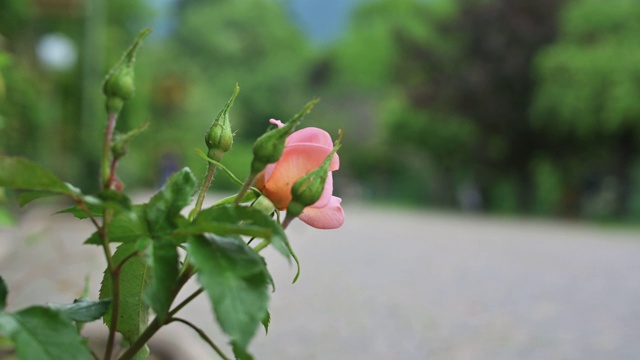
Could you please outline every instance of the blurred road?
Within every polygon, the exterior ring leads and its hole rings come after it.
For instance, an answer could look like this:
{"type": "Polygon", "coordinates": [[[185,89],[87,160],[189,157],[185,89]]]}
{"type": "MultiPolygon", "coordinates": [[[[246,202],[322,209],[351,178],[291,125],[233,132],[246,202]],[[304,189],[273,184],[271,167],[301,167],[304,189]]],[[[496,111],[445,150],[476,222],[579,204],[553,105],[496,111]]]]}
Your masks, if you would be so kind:
{"type": "MultiPolygon", "coordinates": [[[[318,360],[526,359],[640,359],[640,232],[600,228],[596,226],[527,220],[510,220],[350,205],[346,204],[347,221],[343,228],[335,231],[319,231],[294,222],[289,237],[302,263],[302,275],[297,284],[290,284],[295,272],[280,255],[268,249],[264,253],[277,285],[271,301],[271,327],[266,337],[262,328],[250,348],[259,360],[318,360]]],[[[22,229],[0,230],[0,272],[10,285],[10,305],[15,309],[33,303],[70,301],[81,292],[83,284],[76,276],[91,272],[93,289],[97,291],[103,261],[98,248],[75,249],[91,232],[90,225],[64,215],[48,216],[51,211],[31,210],[22,220],[22,229]]],[[[185,349],[181,359],[215,359],[215,354],[201,344],[190,330],[178,324],[167,329],[158,337],[168,345],[185,349]]],[[[200,298],[184,310],[183,317],[189,318],[212,333],[217,343],[224,346],[225,341],[213,324],[207,299],[200,298]]]]}

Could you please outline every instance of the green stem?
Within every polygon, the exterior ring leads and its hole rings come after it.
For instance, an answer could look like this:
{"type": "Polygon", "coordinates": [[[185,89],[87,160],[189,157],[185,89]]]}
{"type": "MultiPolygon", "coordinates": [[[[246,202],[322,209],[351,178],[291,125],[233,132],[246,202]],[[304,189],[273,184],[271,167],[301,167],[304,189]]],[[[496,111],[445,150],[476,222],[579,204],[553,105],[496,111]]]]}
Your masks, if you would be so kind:
{"type": "Polygon", "coordinates": [[[213,163],[209,163],[208,166],[207,172],[204,179],[197,199],[196,204],[193,210],[190,214],[190,220],[193,220],[200,211],[202,207],[207,192],[213,180],[216,170],[217,166],[213,163]]]}
{"type": "Polygon", "coordinates": [[[285,217],[285,218],[282,223],[282,226],[283,230],[286,230],[287,228],[296,217],[294,216],[290,216],[288,213],[285,217]]]}
{"type": "Polygon", "coordinates": [[[113,134],[115,127],[118,113],[112,112],[108,114],[107,125],[105,133],[105,138],[103,146],[102,163],[101,165],[102,167],[101,181],[103,189],[108,189],[110,185],[109,180],[111,176],[110,172],[110,168],[111,146],[113,134]]]}
{"type": "Polygon", "coordinates": [[[173,316],[189,303],[202,293],[205,289],[201,287],[189,296],[178,305],[172,310],[169,312],[169,316],[173,316]]]}
{"type": "Polygon", "coordinates": [[[250,174],[248,178],[246,180],[234,201],[234,205],[239,205],[245,195],[252,185],[257,175],[258,174],[250,174]]]}
{"type": "Polygon", "coordinates": [[[252,249],[256,252],[259,252],[265,248],[270,244],[270,241],[265,239],[259,244],[252,249]]]}
{"type": "Polygon", "coordinates": [[[180,318],[171,318],[168,322],[180,322],[188,326],[198,333],[202,340],[206,342],[223,360],[230,360],[230,358],[226,356],[218,346],[208,337],[204,331],[192,323],[184,319],[180,318]]]}
{"type": "MultiPolygon", "coordinates": [[[[137,353],[149,340],[165,323],[160,321],[157,316],[147,327],[134,343],[117,359],[120,360],[129,360],[133,358],[137,353]]],[[[106,358],[105,358],[105,360],[110,360],[106,358]]]]}

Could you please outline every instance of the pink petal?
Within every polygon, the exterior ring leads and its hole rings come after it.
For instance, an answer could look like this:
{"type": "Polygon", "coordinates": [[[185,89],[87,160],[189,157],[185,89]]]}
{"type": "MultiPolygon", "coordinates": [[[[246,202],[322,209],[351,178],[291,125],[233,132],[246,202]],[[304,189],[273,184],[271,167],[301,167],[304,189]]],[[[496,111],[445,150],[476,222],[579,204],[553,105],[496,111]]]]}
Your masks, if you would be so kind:
{"type": "Polygon", "coordinates": [[[336,229],[343,225],[345,217],[344,212],[341,206],[341,199],[333,196],[327,206],[321,208],[317,208],[312,206],[305,208],[303,212],[299,217],[302,221],[315,228],[322,229],[336,229]]]}
{"type": "Polygon", "coordinates": [[[330,172],[329,171],[328,175],[321,197],[319,198],[317,202],[310,206],[312,206],[318,208],[320,208],[326,206],[330,201],[332,197],[333,189],[333,182],[332,173],[330,172]]]}
{"type": "Polygon", "coordinates": [[[310,143],[316,144],[328,148],[329,150],[333,149],[333,142],[330,135],[325,131],[321,129],[313,127],[309,127],[296,131],[289,136],[286,141],[285,146],[297,144],[310,143]]]}

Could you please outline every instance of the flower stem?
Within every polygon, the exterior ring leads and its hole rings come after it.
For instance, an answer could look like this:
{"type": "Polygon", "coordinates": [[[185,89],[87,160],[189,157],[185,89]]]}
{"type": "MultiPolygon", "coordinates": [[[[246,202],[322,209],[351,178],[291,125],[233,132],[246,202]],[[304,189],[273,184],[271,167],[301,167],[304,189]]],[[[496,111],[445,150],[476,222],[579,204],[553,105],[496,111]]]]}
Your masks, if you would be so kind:
{"type": "Polygon", "coordinates": [[[252,249],[256,252],[259,252],[265,248],[270,244],[270,241],[265,239],[266,240],[264,240],[252,249]]]}
{"type": "Polygon", "coordinates": [[[201,209],[208,190],[213,180],[217,167],[215,164],[209,162],[207,172],[204,179],[194,208],[190,214],[190,221],[199,213],[201,209]]]}
{"type": "Polygon", "coordinates": [[[285,217],[285,218],[282,223],[282,226],[283,230],[286,230],[287,228],[296,217],[294,216],[290,216],[288,213],[285,217]]]}
{"type": "Polygon", "coordinates": [[[252,185],[257,175],[258,174],[250,174],[248,178],[245,181],[241,189],[237,195],[234,201],[234,205],[239,205],[245,195],[252,185]]]}
{"type": "Polygon", "coordinates": [[[118,112],[109,112],[107,120],[107,125],[105,133],[105,138],[103,146],[102,163],[102,172],[101,183],[103,189],[108,189],[111,185],[109,181],[112,175],[110,171],[111,144],[114,130],[115,130],[116,121],[118,116],[118,112]]]}
{"type": "Polygon", "coordinates": [[[226,356],[218,346],[208,337],[204,331],[192,323],[184,319],[180,318],[171,318],[168,322],[180,322],[188,326],[198,333],[202,340],[206,342],[223,360],[230,360],[230,358],[226,356]]]}

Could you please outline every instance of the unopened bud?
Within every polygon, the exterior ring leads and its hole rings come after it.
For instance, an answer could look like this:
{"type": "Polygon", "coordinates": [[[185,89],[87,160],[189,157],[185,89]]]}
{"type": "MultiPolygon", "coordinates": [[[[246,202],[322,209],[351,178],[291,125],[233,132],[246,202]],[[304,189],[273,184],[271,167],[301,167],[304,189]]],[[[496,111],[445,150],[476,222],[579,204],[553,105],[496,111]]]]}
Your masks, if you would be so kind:
{"type": "Polygon", "coordinates": [[[318,168],[303,176],[295,182],[291,189],[292,199],[287,208],[287,216],[297,217],[302,213],[305,207],[315,204],[319,200],[323,193],[328,176],[331,162],[335,154],[340,147],[340,143],[338,142],[330,153],[318,168]]]}
{"type": "Polygon", "coordinates": [[[135,58],[137,50],[141,44],[143,39],[151,32],[151,28],[146,28],[139,33],[133,43],[114,67],[109,72],[106,76],[103,85],[103,92],[107,98],[106,106],[108,113],[118,113],[122,108],[125,101],[130,100],[135,91],[134,78],[134,70],[135,58]]]}
{"type": "Polygon", "coordinates": [[[229,112],[240,89],[236,83],[232,96],[215,119],[208,131],[205,137],[205,142],[209,150],[208,156],[214,160],[219,161],[221,160],[222,154],[231,149],[233,142],[233,133],[231,129],[229,118],[229,112]]]}
{"type": "Polygon", "coordinates": [[[306,104],[304,108],[282,127],[269,131],[257,139],[253,147],[253,159],[251,165],[251,173],[255,175],[266,168],[267,165],[278,161],[282,155],[285,145],[286,138],[292,133],[305,115],[310,112],[313,107],[320,99],[315,99],[306,104]]]}

